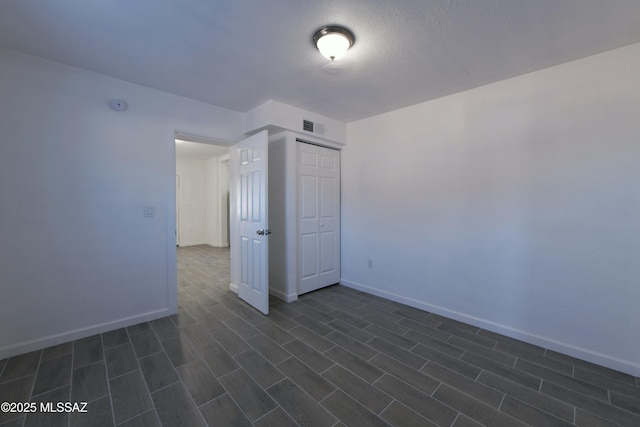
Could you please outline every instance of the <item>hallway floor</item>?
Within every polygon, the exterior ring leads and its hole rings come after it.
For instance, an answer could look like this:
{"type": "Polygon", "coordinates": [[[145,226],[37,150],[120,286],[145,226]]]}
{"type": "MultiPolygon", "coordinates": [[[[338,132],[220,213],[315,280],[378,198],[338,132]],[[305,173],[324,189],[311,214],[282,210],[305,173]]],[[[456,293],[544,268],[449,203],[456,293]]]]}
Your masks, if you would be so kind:
{"type": "Polygon", "coordinates": [[[0,402],[88,402],[87,413],[43,413],[39,411],[26,415],[0,412],[0,426],[249,426],[457,426],[640,426],[640,382],[638,378],[348,288],[336,285],[303,296],[289,305],[272,298],[269,317],[259,314],[229,291],[229,250],[204,246],[178,248],[179,313],[174,316],[132,326],[0,361],[0,402]]]}

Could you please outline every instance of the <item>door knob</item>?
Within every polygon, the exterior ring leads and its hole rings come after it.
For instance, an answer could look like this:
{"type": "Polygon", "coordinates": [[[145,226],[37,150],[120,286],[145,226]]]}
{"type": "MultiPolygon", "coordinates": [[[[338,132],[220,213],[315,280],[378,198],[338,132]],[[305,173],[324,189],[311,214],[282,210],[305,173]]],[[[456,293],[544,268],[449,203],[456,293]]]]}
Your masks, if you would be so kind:
{"type": "Polygon", "coordinates": [[[256,231],[257,235],[267,235],[271,234],[271,230],[267,229],[260,229],[256,231]]]}

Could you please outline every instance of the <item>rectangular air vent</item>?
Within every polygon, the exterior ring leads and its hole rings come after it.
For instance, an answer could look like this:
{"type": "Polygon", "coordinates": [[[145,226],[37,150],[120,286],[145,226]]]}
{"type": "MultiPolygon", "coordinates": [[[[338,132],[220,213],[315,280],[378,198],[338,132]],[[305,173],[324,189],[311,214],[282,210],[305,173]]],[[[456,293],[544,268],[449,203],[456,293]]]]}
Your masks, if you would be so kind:
{"type": "Polygon", "coordinates": [[[303,119],[303,130],[306,131],[310,132],[314,132],[314,124],[312,121],[306,120],[303,119]]]}
{"type": "Polygon", "coordinates": [[[324,133],[324,125],[320,123],[316,123],[308,120],[303,120],[303,130],[306,131],[314,133],[319,135],[323,135],[324,133]]]}

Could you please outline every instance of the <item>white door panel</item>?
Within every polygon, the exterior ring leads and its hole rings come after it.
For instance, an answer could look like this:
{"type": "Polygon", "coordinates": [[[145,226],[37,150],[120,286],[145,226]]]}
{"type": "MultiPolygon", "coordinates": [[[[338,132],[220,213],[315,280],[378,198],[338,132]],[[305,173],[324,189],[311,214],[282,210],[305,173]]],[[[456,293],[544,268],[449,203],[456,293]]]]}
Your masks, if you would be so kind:
{"type": "Polygon", "coordinates": [[[324,170],[335,171],[336,169],[336,159],[334,156],[320,155],[320,169],[324,170]]]}
{"type": "Polygon", "coordinates": [[[334,271],[336,267],[335,261],[336,235],[334,231],[320,233],[320,254],[321,252],[320,261],[320,273],[325,274],[330,273],[334,271]]]}
{"type": "Polygon", "coordinates": [[[315,277],[318,275],[317,256],[318,241],[316,233],[301,235],[301,257],[302,267],[301,276],[304,278],[315,277]]]}
{"type": "Polygon", "coordinates": [[[232,148],[231,156],[233,180],[236,184],[235,205],[234,238],[231,243],[233,254],[238,257],[237,262],[232,263],[232,284],[236,281],[239,297],[263,313],[268,315],[268,261],[267,240],[268,236],[267,205],[268,198],[267,191],[267,134],[265,130],[242,141],[232,148]]]}
{"type": "Polygon", "coordinates": [[[300,162],[301,166],[308,166],[313,168],[317,168],[318,166],[317,161],[318,163],[318,157],[317,153],[315,153],[306,151],[301,153],[300,158],[300,162]]]}
{"type": "Polygon", "coordinates": [[[317,184],[318,178],[314,176],[303,175],[300,180],[301,192],[301,217],[305,220],[313,220],[317,219],[318,213],[317,205],[318,201],[317,194],[317,184]]]}
{"type": "Polygon", "coordinates": [[[320,198],[321,202],[320,209],[320,217],[323,219],[336,219],[338,214],[335,208],[335,192],[337,187],[335,178],[321,177],[320,180],[320,198]]]}

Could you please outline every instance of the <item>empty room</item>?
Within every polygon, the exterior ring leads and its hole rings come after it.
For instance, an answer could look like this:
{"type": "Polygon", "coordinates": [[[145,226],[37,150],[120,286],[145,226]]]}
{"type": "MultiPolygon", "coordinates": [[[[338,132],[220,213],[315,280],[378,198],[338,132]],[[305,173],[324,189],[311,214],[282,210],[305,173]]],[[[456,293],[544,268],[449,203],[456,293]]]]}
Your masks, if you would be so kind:
{"type": "Polygon", "coordinates": [[[0,298],[0,427],[37,426],[640,426],[640,166],[640,2],[629,0],[504,1],[438,0],[269,1],[174,0],[98,1],[3,0],[0,4],[0,298]]]}

